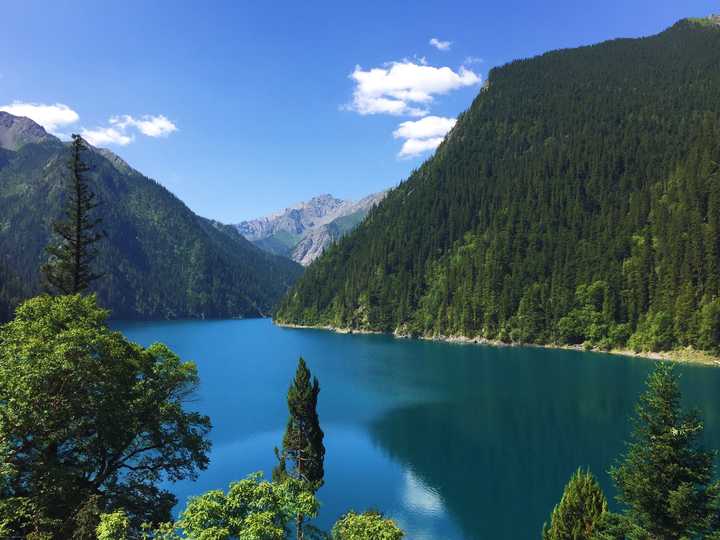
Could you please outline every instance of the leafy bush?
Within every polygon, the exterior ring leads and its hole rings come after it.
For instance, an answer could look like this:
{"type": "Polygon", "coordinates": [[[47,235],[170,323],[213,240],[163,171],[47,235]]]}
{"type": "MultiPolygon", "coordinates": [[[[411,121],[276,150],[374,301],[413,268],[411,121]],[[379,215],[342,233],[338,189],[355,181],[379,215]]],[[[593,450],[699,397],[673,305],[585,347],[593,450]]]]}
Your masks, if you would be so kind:
{"type": "Polygon", "coordinates": [[[403,538],[404,534],[402,530],[397,526],[393,520],[386,518],[381,514],[376,512],[367,512],[360,514],[350,511],[335,523],[332,532],[332,540],[399,540],[403,538]]]}

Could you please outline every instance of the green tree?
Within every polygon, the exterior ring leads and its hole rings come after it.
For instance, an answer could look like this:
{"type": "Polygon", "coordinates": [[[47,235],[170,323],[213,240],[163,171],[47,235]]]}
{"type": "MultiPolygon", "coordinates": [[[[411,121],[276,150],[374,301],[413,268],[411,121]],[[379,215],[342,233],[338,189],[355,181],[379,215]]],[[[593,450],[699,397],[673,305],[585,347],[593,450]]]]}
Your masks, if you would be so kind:
{"type": "MultiPolygon", "coordinates": [[[[320,388],[317,378],[313,378],[303,358],[300,358],[294,379],[288,391],[287,398],[289,417],[282,443],[282,451],[275,450],[279,460],[279,464],[273,473],[273,478],[280,481],[287,477],[300,481],[305,488],[313,493],[322,486],[324,479],[324,464],[325,448],[323,442],[324,435],[319,423],[317,404],[320,388]]],[[[304,515],[299,513],[296,520],[297,536],[299,540],[303,538],[303,529],[304,515]]]]}
{"type": "Polygon", "coordinates": [[[263,480],[262,473],[254,473],[242,480],[232,483],[227,492],[220,490],[214,490],[190,499],[185,509],[175,523],[164,524],[152,531],[152,537],[167,540],[179,540],[183,538],[190,538],[198,540],[223,540],[234,538],[245,540],[283,540],[289,536],[289,526],[299,513],[307,517],[316,517],[319,504],[314,495],[306,490],[300,481],[288,477],[283,482],[270,482],[263,480]]]}
{"type": "Polygon", "coordinates": [[[120,509],[114,512],[101,515],[99,525],[97,526],[96,533],[97,540],[127,540],[130,530],[130,520],[124,511],[120,509]]]}
{"type": "Polygon", "coordinates": [[[720,299],[715,299],[703,305],[700,314],[700,325],[699,332],[700,336],[699,343],[700,347],[712,351],[717,352],[720,347],[720,299]]]}
{"type": "Polygon", "coordinates": [[[561,500],[552,511],[550,524],[544,524],[542,536],[543,540],[586,540],[592,538],[602,517],[607,511],[607,501],[603,492],[596,480],[590,472],[578,469],[573,475],[564,490],[561,500]]]}
{"type": "Polygon", "coordinates": [[[165,346],[157,343],[145,349],[106,327],[107,312],[97,306],[95,296],[49,296],[45,295],[27,301],[18,308],[15,319],[0,328],[0,448],[4,482],[0,483],[0,523],[8,522],[15,535],[37,531],[67,537],[99,517],[99,513],[124,507],[135,528],[142,522],[167,521],[176,497],[156,486],[159,481],[191,478],[207,465],[209,419],[199,413],[186,411],[184,405],[197,388],[198,378],[194,363],[182,361],[165,346]],[[23,507],[25,516],[12,512],[23,507]]]}
{"type": "Polygon", "coordinates": [[[404,533],[393,520],[386,518],[381,514],[376,512],[371,511],[359,514],[351,511],[347,513],[336,522],[332,530],[332,540],[399,540],[404,537],[404,533]]]}
{"type": "Polygon", "coordinates": [[[681,396],[677,378],[670,363],[659,363],[648,379],[646,392],[641,396],[637,409],[632,436],[621,462],[609,471],[618,489],[618,500],[626,506],[626,518],[636,530],[644,530],[652,538],[674,539],[693,538],[707,533],[716,526],[718,497],[720,493],[720,483],[713,483],[715,454],[699,447],[698,442],[702,437],[703,425],[696,413],[684,413],[681,409],[681,396]]]}
{"type": "Polygon", "coordinates": [[[60,294],[74,294],[84,292],[99,275],[93,272],[91,265],[98,251],[92,246],[104,236],[96,230],[101,220],[92,216],[92,212],[98,205],[86,177],[89,168],[83,160],[82,154],[87,150],[84,140],[78,135],[73,134],[69,182],[66,202],[65,219],[54,224],[53,229],[59,239],[58,243],[48,246],[49,261],[42,269],[49,289],[60,294]]]}
{"type": "Polygon", "coordinates": [[[671,348],[674,341],[673,326],[673,321],[671,316],[667,312],[650,313],[639,322],[636,332],[630,338],[628,342],[629,347],[637,352],[644,351],[655,351],[667,350],[671,348]]]}

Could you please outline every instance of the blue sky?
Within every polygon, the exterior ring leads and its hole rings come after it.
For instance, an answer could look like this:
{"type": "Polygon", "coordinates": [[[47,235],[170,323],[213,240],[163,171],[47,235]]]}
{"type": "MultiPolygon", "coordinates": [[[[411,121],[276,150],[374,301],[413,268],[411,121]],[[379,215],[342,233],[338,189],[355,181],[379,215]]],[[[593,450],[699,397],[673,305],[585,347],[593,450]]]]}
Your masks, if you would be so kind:
{"type": "Polygon", "coordinates": [[[0,108],[27,105],[57,133],[84,132],[169,188],[198,214],[228,222],[259,216],[323,192],[354,199],[399,183],[426,158],[459,113],[470,105],[489,69],[516,58],[613,38],[655,34],[683,17],[720,12],[720,2],[705,0],[560,0],[446,1],[280,2],[78,1],[26,1],[4,3],[0,52],[0,108]]]}

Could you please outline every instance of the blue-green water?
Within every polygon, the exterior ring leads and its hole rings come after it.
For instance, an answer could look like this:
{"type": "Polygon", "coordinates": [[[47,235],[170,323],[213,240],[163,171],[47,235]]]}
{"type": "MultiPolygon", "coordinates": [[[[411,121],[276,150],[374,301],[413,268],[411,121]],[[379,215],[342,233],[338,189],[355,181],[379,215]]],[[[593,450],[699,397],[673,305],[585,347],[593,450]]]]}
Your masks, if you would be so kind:
{"type": "MultiPolygon", "coordinates": [[[[115,323],[129,338],[145,345],[155,341],[165,342],[183,358],[197,362],[202,383],[194,407],[209,415],[213,421],[211,465],[195,481],[171,485],[183,507],[186,497],[221,487],[256,470],[270,471],[275,464],[273,448],[280,444],[287,416],[285,394],[301,354],[321,383],[319,410],[326,446],[326,483],[319,493],[323,506],[318,524],[327,528],[344,510],[376,508],[397,519],[412,540],[513,539],[539,538],[540,528],[560,496],[565,483],[577,466],[590,467],[610,496],[613,492],[606,471],[621,451],[629,428],[628,419],[653,362],[608,355],[532,348],[498,348],[393,339],[386,336],[341,335],[323,331],[277,328],[269,320],[115,323]]],[[[684,366],[679,368],[687,404],[700,407],[706,422],[706,444],[720,449],[720,369],[684,366]]]]}

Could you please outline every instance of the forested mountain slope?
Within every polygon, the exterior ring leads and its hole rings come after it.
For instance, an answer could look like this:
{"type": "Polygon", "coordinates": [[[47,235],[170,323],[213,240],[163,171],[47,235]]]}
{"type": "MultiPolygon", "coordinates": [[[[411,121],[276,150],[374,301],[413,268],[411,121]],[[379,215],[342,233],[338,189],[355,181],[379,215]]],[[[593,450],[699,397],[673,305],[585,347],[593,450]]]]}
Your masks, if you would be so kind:
{"type": "MultiPolygon", "coordinates": [[[[102,304],[112,310],[112,316],[118,318],[155,318],[256,316],[268,314],[281,296],[302,271],[300,266],[286,259],[265,253],[247,241],[232,227],[222,226],[198,216],[158,183],[145,177],[107,150],[90,149],[85,157],[90,167],[91,185],[101,204],[95,212],[103,219],[101,227],[108,236],[98,244],[97,270],[105,275],[94,286],[102,304]]],[[[4,131],[0,152],[0,317],[5,316],[20,298],[40,292],[39,268],[46,259],[45,251],[52,223],[62,212],[69,151],[67,146],[35,124],[28,128],[29,120],[0,112],[0,131],[4,131]]]]}
{"type": "Polygon", "coordinates": [[[720,172],[720,26],[711,20],[684,20],[658,35],[641,39],[622,39],[517,61],[490,71],[489,82],[434,155],[386,198],[356,231],[335,244],[307,270],[280,306],[275,318],[280,322],[368,329],[427,335],[460,335],[529,342],[587,343],[595,346],[661,350],[684,345],[713,350],[720,342],[720,172]]]}

